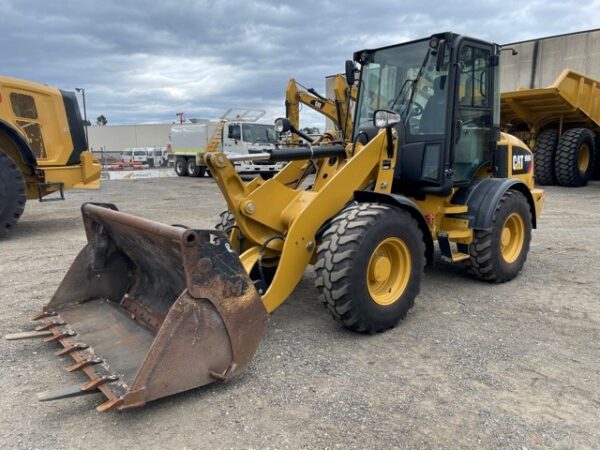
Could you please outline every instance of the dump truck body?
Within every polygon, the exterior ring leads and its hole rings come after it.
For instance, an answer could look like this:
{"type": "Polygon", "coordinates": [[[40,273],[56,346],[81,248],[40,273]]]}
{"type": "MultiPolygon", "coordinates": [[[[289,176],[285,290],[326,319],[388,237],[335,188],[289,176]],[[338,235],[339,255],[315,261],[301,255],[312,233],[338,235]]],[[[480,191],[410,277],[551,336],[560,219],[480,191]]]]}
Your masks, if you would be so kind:
{"type": "Polygon", "coordinates": [[[511,132],[530,144],[536,153],[536,146],[541,150],[536,155],[537,177],[542,184],[552,184],[563,179],[565,186],[573,178],[580,185],[585,184],[592,174],[599,169],[600,164],[598,135],[600,131],[600,82],[570,69],[565,69],[551,86],[545,88],[529,89],[519,89],[515,91],[502,93],[501,98],[501,117],[503,125],[511,132]],[[578,146],[574,139],[589,140],[582,134],[591,134],[593,144],[582,144],[578,146]],[[563,145],[559,142],[563,133],[569,130],[580,130],[570,131],[563,145]],[[542,134],[541,142],[536,145],[537,138],[542,134]],[[575,162],[580,166],[575,168],[575,162]],[[584,149],[582,154],[581,149],[582,145],[584,149]]]}
{"type": "Polygon", "coordinates": [[[101,168],[88,150],[83,126],[76,97],[73,93],[64,91],[37,83],[6,77],[0,77],[0,163],[0,176],[6,185],[7,194],[0,204],[0,234],[4,233],[15,224],[23,210],[26,199],[42,199],[51,193],[58,192],[62,195],[63,191],[72,188],[98,188],[101,168]]]}
{"type": "Polygon", "coordinates": [[[534,130],[540,130],[551,124],[561,124],[573,127],[586,127],[592,129],[600,129],[600,82],[570,69],[565,69],[551,86],[544,88],[530,89],[524,88],[501,94],[501,117],[503,122],[515,125],[525,123],[534,130]]]}

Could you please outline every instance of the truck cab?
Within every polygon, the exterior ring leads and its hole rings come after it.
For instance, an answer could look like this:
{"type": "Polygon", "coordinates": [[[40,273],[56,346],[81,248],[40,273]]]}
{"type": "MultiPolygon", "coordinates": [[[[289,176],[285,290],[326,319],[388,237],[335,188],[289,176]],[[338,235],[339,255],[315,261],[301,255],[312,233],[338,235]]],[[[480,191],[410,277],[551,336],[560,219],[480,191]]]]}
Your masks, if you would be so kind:
{"type": "MultiPolygon", "coordinates": [[[[242,122],[232,122],[225,125],[222,132],[222,150],[226,153],[242,154],[263,153],[268,150],[273,150],[278,140],[278,137],[273,125],[269,124],[242,122]]],[[[269,178],[282,167],[281,163],[272,163],[260,161],[240,161],[235,164],[238,173],[243,174],[261,174],[261,176],[269,178]]]]}
{"type": "MultiPolygon", "coordinates": [[[[255,109],[231,108],[218,121],[194,120],[190,123],[175,125],[171,128],[170,143],[175,162],[175,170],[178,176],[204,176],[206,171],[204,166],[203,157],[206,152],[221,151],[231,154],[246,154],[259,153],[275,148],[278,137],[272,124],[256,123],[265,114],[264,110],[255,109]]],[[[282,163],[274,163],[241,161],[236,163],[236,169],[241,174],[260,175],[264,178],[270,178],[283,167],[282,163]]]]}

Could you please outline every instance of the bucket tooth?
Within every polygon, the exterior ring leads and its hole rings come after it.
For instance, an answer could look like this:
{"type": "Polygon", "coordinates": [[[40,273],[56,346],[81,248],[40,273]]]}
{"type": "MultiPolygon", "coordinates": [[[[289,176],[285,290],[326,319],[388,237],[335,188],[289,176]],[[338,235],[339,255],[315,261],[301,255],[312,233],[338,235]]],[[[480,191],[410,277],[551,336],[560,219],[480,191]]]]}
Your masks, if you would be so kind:
{"type": "Polygon", "coordinates": [[[67,372],[72,372],[83,369],[85,367],[86,367],[104,362],[101,358],[97,357],[88,357],[66,368],[67,372]]]}
{"type": "Polygon", "coordinates": [[[45,339],[45,342],[56,342],[66,338],[72,337],[76,335],[77,333],[71,330],[67,330],[65,331],[61,331],[57,334],[56,334],[49,338],[45,339]]]}
{"type": "Polygon", "coordinates": [[[65,325],[65,321],[49,321],[35,328],[35,331],[45,331],[51,329],[52,327],[65,325]]]}
{"type": "Polygon", "coordinates": [[[88,394],[95,393],[95,390],[89,390],[85,391],[81,389],[81,385],[77,384],[77,385],[68,386],[53,390],[48,390],[37,394],[37,399],[40,401],[48,401],[79,396],[88,394]]]}
{"type": "Polygon", "coordinates": [[[32,321],[37,321],[48,317],[55,316],[58,314],[54,311],[41,311],[43,312],[39,313],[31,318],[32,321]]]}
{"type": "Polygon", "coordinates": [[[37,331],[33,331],[23,332],[14,333],[5,335],[4,338],[7,340],[16,340],[31,339],[45,337],[52,335],[51,331],[37,331]]]}
{"type": "Polygon", "coordinates": [[[113,398],[97,406],[96,409],[99,412],[105,412],[111,409],[119,407],[123,403],[123,399],[121,398],[113,398]]]}
{"type": "Polygon", "coordinates": [[[54,353],[55,356],[63,356],[72,353],[72,352],[84,350],[89,348],[88,344],[82,343],[76,343],[71,346],[63,348],[64,349],[59,350],[54,353]]]}
{"type": "Polygon", "coordinates": [[[81,391],[88,391],[98,389],[101,385],[118,380],[118,375],[105,375],[89,381],[81,385],[81,391]]]}

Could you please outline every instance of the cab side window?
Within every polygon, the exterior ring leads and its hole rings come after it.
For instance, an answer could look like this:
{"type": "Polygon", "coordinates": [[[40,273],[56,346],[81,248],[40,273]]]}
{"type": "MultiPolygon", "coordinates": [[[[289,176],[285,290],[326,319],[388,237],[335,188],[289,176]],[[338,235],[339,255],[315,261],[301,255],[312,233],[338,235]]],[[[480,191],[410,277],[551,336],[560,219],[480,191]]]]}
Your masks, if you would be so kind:
{"type": "Polygon", "coordinates": [[[47,156],[43,138],[41,125],[37,122],[38,114],[34,98],[30,95],[13,92],[10,95],[10,100],[13,112],[17,118],[16,123],[28,138],[30,146],[37,158],[46,160],[47,156]]]}
{"type": "Polygon", "coordinates": [[[10,98],[13,112],[18,118],[35,119],[38,117],[35,102],[32,96],[13,92],[10,94],[10,98]]]}
{"type": "Polygon", "coordinates": [[[459,62],[460,71],[459,86],[459,104],[462,106],[469,106],[473,107],[484,106],[488,106],[487,79],[489,70],[490,52],[487,50],[470,46],[464,46],[461,51],[459,62]]]}

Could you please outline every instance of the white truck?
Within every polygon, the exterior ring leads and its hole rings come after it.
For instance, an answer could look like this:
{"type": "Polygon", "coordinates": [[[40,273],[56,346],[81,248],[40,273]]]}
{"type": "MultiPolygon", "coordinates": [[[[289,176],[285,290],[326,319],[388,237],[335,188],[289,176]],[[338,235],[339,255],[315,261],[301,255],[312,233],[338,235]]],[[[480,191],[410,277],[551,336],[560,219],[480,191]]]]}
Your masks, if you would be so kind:
{"type": "MultiPolygon", "coordinates": [[[[232,154],[244,154],[261,153],[267,150],[274,149],[278,139],[277,134],[272,124],[256,123],[266,112],[262,110],[234,108],[227,111],[219,121],[213,122],[206,120],[194,120],[188,124],[175,125],[171,127],[170,142],[171,150],[174,157],[175,170],[178,176],[205,176],[206,168],[201,160],[206,151],[221,151],[232,154]]],[[[247,174],[256,175],[260,174],[264,178],[269,178],[284,166],[281,162],[275,164],[247,161],[235,162],[236,170],[242,175],[247,174]]]]}

